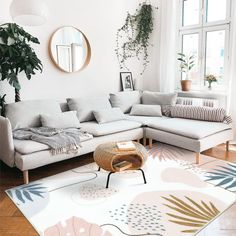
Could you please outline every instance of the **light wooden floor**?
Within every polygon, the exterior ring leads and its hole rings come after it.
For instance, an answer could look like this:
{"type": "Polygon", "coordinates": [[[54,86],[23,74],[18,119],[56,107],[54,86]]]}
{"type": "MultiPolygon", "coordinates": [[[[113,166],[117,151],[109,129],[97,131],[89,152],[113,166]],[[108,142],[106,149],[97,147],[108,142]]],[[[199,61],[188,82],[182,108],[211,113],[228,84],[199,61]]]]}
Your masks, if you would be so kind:
{"type": "MultiPolygon", "coordinates": [[[[10,168],[1,162],[0,163],[0,236],[34,236],[38,235],[35,231],[31,225],[27,220],[15,206],[9,198],[5,195],[4,190],[8,189],[15,186],[22,184],[22,172],[14,168],[10,168]]],[[[201,236],[236,236],[236,204],[234,204],[216,220],[210,224],[201,232],[201,236]]],[[[51,165],[45,167],[39,168],[30,172],[30,181],[36,180],[44,177],[53,175],[76,167],[89,163],[93,161],[92,154],[75,159],[69,160],[51,165]]],[[[210,150],[204,152],[204,154],[218,158],[236,163],[236,146],[230,146],[230,151],[226,153],[224,145],[222,145],[217,147],[210,150]]]]}

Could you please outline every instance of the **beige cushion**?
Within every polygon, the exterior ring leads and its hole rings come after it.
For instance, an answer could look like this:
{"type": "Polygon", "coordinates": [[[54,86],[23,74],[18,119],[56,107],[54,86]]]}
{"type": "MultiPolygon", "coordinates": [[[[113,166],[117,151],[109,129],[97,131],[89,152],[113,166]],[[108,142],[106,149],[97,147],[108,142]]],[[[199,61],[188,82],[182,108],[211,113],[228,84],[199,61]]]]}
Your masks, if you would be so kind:
{"type": "Polygon", "coordinates": [[[161,117],[162,115],[161,106],[159,105],[150,105],[140,104],[137,104],[133,105],[131,110],[130,115],[141,116],[146,116],[161,117]]]}
{"type": "Polygon", "coordinates": [[[122,92],[114,93],[110,94],[110,101],[112,105],[112,107],[118,107],[125,113],[129,113],[131,109],[134,104],[140,104],[141,102],[141,93],[138,91],[126,91],[122,92]]]}
{"type": "Polygon", "coordinates": [[[80,121],[81,122],[90,121],[95,119],[94,114],[93,116],[93,111],[97,109],[106,109],[111,108],[111,105],[108,98],[106,97],[96,97],[88,98],[82,97],[80,98],[68,98],[67,101],[70,111],[77,111],[77,115],[80,121]]]}
{"type": "Polygon", "coordinates": [[[81,128],[79,120],[77,116],[77,112],[75,111],[67,111],[69,112],[64,112],[60,114],[54,115],[41,114],[40,117],[41,122],[43,127],[59,128],[63,129],[68,128],[81,128]]]}
{"type": "Polygon", "coordinates": [[[231,128],[232,127],[228,125],[223,123],[215,122],[211,122],[195,120],[176,118],[169,118],[165,119],[159,119],[158,122],[154,122],[148,123],[148,126],[152,128],[157,129],[175,134],[187,137],[194,139],[200,139],[231,128]]]}
{"type": "Polygon", "coordinates": [[[142,95],[142,102],[143,104],[156,105],[175,105],[176,103],[177,98],[177,94],[175,93],[164,93],[156,92],[144,91],[142,95]]]}
{"type": "Polygon", "coordinates": [[[97,122],[100,124],[114,121],[123,120],[125,119],[125,115],[124,114],[121,110],[120,108],[108,108],[110,109],[105,109],[97,110],[93,111],[93,113],[97,122]]]}
{"type": "Polygon", "coordinates": [[[61,110],[60,105],[57,101],[51,100],[31,100],[29,101],[24,101],[15,103],[7,104],[6,107],[6,117],[8,117],[11,123],[13,129],[20,128],[32,127],[36,127],[41,126],[40,118],[40,114],[56,115],[61,114],[61,110]]]}
{"type": "Polygon", "coordinates": [[[81,123],[81,130],[86,131],[91,134],[95,136],[101,136],[115,133],[124,131],[129,130],[135,129],[141,127],[141,123],[132,121],[124,120],[120,120],[122,121],[117,121],[101,124],[99,124],[95,121],[81,123]]]}

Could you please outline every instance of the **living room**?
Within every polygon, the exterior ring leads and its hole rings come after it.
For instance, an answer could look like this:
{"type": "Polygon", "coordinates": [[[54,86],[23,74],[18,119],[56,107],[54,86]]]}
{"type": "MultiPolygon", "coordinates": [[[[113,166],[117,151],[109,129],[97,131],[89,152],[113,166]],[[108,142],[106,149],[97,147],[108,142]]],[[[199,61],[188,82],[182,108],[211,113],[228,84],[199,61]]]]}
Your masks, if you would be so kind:
{"type": "Polygon", "coordinates": [[[235,90],[236,86],[236,2],[232,0],[99,0],[72,0],[68,1],[44,0],[2,0],[0,10],[0,208],[0,236],[42,235],[46,236],[69,235],[113,236],[132,235],[201,235],[236,235],[235,221],[236,201],[236,148],[235,144],[236,124],[235,90]]]}

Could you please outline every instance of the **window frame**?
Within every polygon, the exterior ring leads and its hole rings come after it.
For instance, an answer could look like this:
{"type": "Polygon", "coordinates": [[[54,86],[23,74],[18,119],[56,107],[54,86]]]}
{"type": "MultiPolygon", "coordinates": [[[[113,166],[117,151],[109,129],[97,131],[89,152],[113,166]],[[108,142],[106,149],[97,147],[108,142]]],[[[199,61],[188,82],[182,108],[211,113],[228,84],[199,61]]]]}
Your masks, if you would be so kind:
{"type": "MultiPolygon", "coordinates": [[[[207,22],[207,4],[208,0],[199,0],[199,24],[183,26],[184,16],[184,0],[179,0],[179,14],[178,41],[179,41],[178,46],[177,53],[182,52],[183,48],[183,35],[198,33],[199,35],[198,49],[199,55],[198,54],[199,76],[200,76],[198,86],[193,86],[193,89],[198,91],[201,90],[205,90],[206,86],[204,80],[205,73],[206,67],[206,48],[207,32],[209,32],[221,30],[225,30],[225,40],[224,63],[224,84],[221,88],[217,88],[218,91],[226,91],[228,84],[228,80],[227,76],[228,72],[229,57],[230,39],[231,10],[231,6],[232,2],[231,0],[226,0],[226,18],[227,19],[213,22],[207,22]]],[[[176,70],[176,78],[181,78],[181,73],[179,70],[179,64],[176,70]]],[[[176,87],[178,88],[179,83],[176,80],[176,87]]]]}

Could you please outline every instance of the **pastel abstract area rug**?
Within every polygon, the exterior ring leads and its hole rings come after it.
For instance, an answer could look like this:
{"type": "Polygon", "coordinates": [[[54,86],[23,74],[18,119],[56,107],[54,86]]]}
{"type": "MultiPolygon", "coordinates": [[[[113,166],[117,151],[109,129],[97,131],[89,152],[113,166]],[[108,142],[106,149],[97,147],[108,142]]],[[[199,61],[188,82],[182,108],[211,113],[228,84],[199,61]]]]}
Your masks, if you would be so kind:
{"type": "Polygon", "coordinates": [[[192,152],[171,146],[157,143],[149,151],[149,157],[143,168],[148,184],[143,183],[141,171],[128,171],[111,175],[109,189],[105,188],[108,173],[104,171],[97,172],[98,166],[94,163],[24,185],[7,190],[8,195],[41,236],[126,236],[137,236],[154,235],[159,236],[200,235],[203,228],[215,219],[236,201],[236,165],[206,156],[201,155],[201,165],[194,165],[195,156],[192,152]]]}

